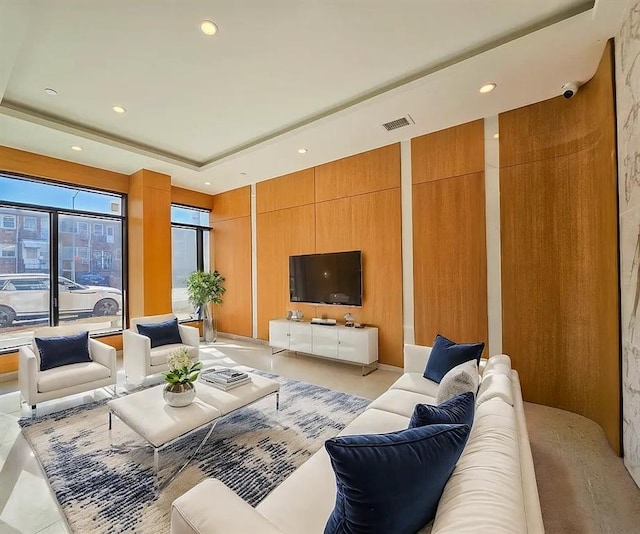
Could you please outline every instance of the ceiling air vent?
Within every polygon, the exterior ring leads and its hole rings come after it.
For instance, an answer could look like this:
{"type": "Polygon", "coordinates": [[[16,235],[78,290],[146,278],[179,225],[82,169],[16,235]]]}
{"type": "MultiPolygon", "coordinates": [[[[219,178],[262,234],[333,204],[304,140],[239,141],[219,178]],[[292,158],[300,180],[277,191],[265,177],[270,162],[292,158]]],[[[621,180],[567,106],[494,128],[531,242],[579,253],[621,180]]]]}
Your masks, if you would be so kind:
{"type": "Polygon", "coordinates": [[[382,126],[388,131],[394,130],[403,127],[408,126],[415,123],[409,114],[405,116],[383,124],[382,126]]]}

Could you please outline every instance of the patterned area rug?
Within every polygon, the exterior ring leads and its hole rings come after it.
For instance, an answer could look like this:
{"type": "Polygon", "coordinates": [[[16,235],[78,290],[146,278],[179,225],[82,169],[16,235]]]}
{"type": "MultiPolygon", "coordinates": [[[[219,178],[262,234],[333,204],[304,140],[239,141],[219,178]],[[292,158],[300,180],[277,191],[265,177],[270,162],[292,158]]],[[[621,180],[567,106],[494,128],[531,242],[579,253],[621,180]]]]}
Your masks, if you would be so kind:
{"type": "MultiPolygon", "coordinates": [[[[149,448],[126,452],[111,449],[109,440],[106,401],[82,406],[34,419],[21,419],[22,431],[43,467],[72,531],[104,533],[131,532],[169,532],[171,502],[208,476],[220,479],[254,507],[300,465],[365,409],[370,400],[262,372],[258,373],[281,382],[280,411],[276,412],[274,395],[221,419],[196,459],[172,482],[156,495],[153,468],[153,455],[149,448]]],[[[205,429],[185,438],[176,445],[161,453],[162,466],[180,465],[202,440],[207,430],[205,429]]],[[[125,442],[134,439],[134,435],[119,421],[114,425],[114,442],[125,442]]]]}

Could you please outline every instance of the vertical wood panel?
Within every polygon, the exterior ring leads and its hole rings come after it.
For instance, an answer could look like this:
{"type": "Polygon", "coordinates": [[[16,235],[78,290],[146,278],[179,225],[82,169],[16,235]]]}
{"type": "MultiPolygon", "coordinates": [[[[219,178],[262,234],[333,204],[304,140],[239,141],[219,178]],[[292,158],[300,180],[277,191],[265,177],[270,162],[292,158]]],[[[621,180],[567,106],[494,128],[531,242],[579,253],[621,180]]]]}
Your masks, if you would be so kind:
{"type": "Polygon", "coordinates": [[[204,209],[211,210],[213,203],[213,196],[208,194],[171,186],[171,199],[172,203],[204,209]]]}
{"type": "Polygon", "coordinates": [[[216,307],[216,315],[219,331],[248,337],[252,337],[252,296],[251,273],[251,222],[250,217],[242,217],[215,223],[213,228],[215,248],[215,268],[222,273],[225,278],[225,284],[226,292],[223,298],[223,304],[216,307]]]}
{"type": "Polygon", "coordinates": [[[293,173],[269,180],[257,183],[256,186],[256,207],[257,213],[261,213],[298,206],[310,204],[314,203],[314,179],[315,171],[313,167],[305,170],[293,173]]]}
{"type": "Polygon", "coordinates": [[[171,197],[170,176],[142,169],[130,177],[129,211],[128,215],[129,259],[129,317],[136,317],[157,314],[170,313],[172,308],[171,235],[170,213],[171,197]]]}
{"type": "Polygon", "coordinates": [[[210,220],[213,225],[214,222],[241,217],[247,217],[251,216],[250,186],[245,186],[213,196],[213,205],[210,220]]]}
{"type": "Polygon", "coordinates": [[[379,327],[379,362],[402,367],[403,361],[401,224],[400,188],[393,189],[324,202],[316,204],[316,249],[318,253],[354,250],[361,250],[363,255],[363,304],[362,308],[337,306],[317,306],[317,315],[325,314],[342,322],[344,313],[351,312],[357,321],[379,327]]]}
{"type": "Polygon", "coordinates": [[[569,102],[558,98],[500,115],[503,346],[520,373],[525,400],[553,406],[582,414],[601,424],[613,449],[620,453],[620,379],[618,275],[617,194],[615,159],[615,131],[611,50],[609,44],[595,77],[569,102]],[[554,136],[546,140],[539,133],[553,128],[554,136]],[[576,109],[589,116],[576,121],[576,109]]]}
{"type": "Polygon", "coordinates": [[[413,185],[414,306],[415,339],[417,344],[432,346],[435,335],[439,333],[460,342],[488,341],[487,290],[487,275],[484,173],[477,173],[413,185]]]}
{"type": "Polygon", "coordinates": [[[394,188],[400,186],[400,145],[398,143],[345,158],[316,167],[316,182],[315,201],[319,202],[394,188]]]}
{"type": "Polygon", "coordinates": [[[411,139],[412,183],[414,184],[456,176],[474,173],[484,172],[484,120],[478,120],[415,138],[411,139]]]}
{"type": "Polygon", "coordinates": [[[315,314],[315,306],[289,302],[289,255],[315,253],[315,235],[314,204],[257,214],[257,235],[258,335],[260,339],[269,340],[269,319],[284,318],[288,309],[302,309],[306,320],[315,314]]]}

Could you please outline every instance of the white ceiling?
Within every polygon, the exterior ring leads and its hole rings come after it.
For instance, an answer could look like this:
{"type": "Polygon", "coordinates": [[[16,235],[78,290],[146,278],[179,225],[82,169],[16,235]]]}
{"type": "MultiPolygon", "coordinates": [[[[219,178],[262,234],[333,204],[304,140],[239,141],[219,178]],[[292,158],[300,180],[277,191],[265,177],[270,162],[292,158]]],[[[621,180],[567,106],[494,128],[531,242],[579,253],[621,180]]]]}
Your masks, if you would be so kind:
{"type": "Polygon", "coordinates": [[[4,0],[0,7],[0,144],[127,173],[146,168],[170,174],[175,185],[210,192],[223,191],[555,96],[564,82],[591,78],[607,39],[616,33],[628,0],[573,0],[245,0],[241,2],[177,0],[32,0],[4,0]],[[380,124],[408,114],[415,120],[415,125],[387,133],[380,124]],[[202,19],[212,19],[220,26],[217,36],[205,37],[198,28],[202,19]],[[477,88],[491,80],[499,85],[494,92],[481,96],[477,88]],[[128,110],[120,116],[110,109],[117,103],[128,110]],[[58,90],[56,98],[44,94],[46,86],[58,90]],[[74,143],[83,147],[82,153],[69,150],[74,143]],[[296,152],[301,146],[310,149],[304,156],[296,152]]]}

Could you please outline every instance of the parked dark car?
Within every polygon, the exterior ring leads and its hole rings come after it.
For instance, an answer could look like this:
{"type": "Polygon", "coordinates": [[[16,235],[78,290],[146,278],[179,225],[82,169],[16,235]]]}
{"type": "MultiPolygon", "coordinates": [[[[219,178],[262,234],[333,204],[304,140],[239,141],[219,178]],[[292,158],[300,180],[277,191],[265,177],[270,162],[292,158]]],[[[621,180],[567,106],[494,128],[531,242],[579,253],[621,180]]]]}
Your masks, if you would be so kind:
{"type": "Polygon", "coordinates": [[[76,273],[76,282],[80,284],[106,287],[110,286],[109,276],[97,273],[87,272],[76,273]]]}

